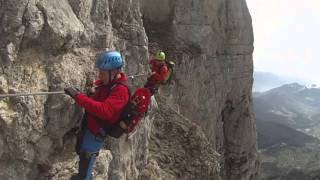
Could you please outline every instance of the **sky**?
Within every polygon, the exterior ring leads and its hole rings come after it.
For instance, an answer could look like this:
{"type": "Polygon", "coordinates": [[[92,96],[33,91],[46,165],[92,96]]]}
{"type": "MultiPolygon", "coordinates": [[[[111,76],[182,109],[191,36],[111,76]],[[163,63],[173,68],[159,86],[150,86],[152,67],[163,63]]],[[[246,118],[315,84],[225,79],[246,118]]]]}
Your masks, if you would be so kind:
{"type": "Polygon", "coordinates": [[[277,74],[301,78],[320,84],[320,0],[247,0],[247,4],[253,21],[254,38],[255,40],[254,45],[255,49],[253,54],[254,66],[255,71],[271,72],[277,74]]]}

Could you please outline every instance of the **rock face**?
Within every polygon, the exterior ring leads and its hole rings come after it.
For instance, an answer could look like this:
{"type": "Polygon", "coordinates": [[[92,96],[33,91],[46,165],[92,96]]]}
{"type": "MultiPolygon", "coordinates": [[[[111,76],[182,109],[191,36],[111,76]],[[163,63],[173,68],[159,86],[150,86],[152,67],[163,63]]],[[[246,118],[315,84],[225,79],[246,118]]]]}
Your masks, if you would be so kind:
{"type": "MultiPolygon", "coordinates": [[[[199,126],[182,116],[172,108],[166,105],[165,99],[159,96],[157,99],[159,103],[159,111],[154,115],[155,119],[149,148],[150,150],[150,154],[149,163],[147,169],[149,174],[152,167],[159,167],[163,172],[158,172],[160,178],[164,180],[167,179],[210,179],[219,180],[220,178],[219,172],[221,168],[219,162],[220,155],[211,147],[210,143],[199,126]]],[[[147,176],[145,179],[153,179],[147,176]]],[[[141,177],[145,177],[144,172],[141,177]]]]}
{"type": "MultiPolygon", "coordinates": [[[[162,89],[155,99],[159,100],[159,107],[154,109],[142,122],[137,133],[130,139],[123,137],[118,140],[108,139],[96,167],[94,179],[203,179],[256,180],[259,167],[256,146],[256,134],[251,101],[253,35],[250,15],[244,0],[205,0],[200,2],[192,0],[142,0],[138,1],[88,0],[0,0],[0,93],[36,92],[41,91],[59,91],[70,84],[83,89],[86,79],[91,76],[96,54],[106,49],[116,49],[122,52],[125,62],[124,70],[128,74],[139,74],[148,72],[147,62],[149,53],[159,48],[165,50],[169,59],[174,60],[176,64],[176,74],[172,84],[162,89]],[[172,115],[170,109],[180,115],[172,115]]],[[[69,179],[72,173],[76,172],[77,158],[73,150],[74,141],[73,128],[78,124],[83,111],[76,106],[73,100],[63,95],[51,95],[49,96],[32,96],[5,98],[0,99],[0,179],[69,179]]],[[[130,82],[133,87],[142,86],[147,78],[143,77],[130,82]]]]}
{"type": "Polygon", "coordinates": [[[252,60],[253,40],[250,16],[245,1],[204,1],[200,3],[191,0],[187,1],[163,1],[156,3],[145,3],[144,14],[146,14],[144,22],[149,40],[150,51],[159,47],[169,52],[169,59],[176,60],[178,66],[174,84],[164,90],[163,94],[172,107],[176,107],[179,112],[201,126],[212,145],[222,156],[221,166],[223,179],[256,179],[256,174],[259,164],[257,160],[255,123],[253,116],[251,92],[252,80],[252,60]],[[158,9],[159,6],[171,7],[171,11],[158,9]]]}

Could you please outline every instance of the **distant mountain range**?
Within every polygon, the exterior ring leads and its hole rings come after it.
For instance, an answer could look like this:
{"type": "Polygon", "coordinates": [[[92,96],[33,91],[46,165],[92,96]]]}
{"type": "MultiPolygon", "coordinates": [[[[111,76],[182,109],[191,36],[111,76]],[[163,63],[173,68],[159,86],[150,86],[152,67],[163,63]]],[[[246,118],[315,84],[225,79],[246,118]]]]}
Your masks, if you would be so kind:
{"type": "Polygon", "coordinates": [[[305,80],[299,78],[283,76],[282,75],[278,75],[268,72],[259,72],[255,71],[253,75],[254,79],[253,90],[255,92],[262,92],[278,87],[282,85],[296,82],[297,83],[305,85],[305,84],[309,84],[312,83],[305,80]]]}
{"type": "Polygon", "coordinates": [[[314,180],[320,176],[320,143],[318,138],[320,138],[320,89],[315,87],[310,88],[297,83],[290,83],[261,93],[257,92],[253,94],[254,110],[255,111],[258,139],[258,145],[261,152],[262,166],[262,176],[261,180],[314,180]]]}
{"type": "Polygon", "coordinates": [[[260,180],[319,180],[320,174],[320,148],[319,144],[307,144],[303,147],[285,146],[281,146],[275,147],[266,151],[262,151],[261,157],[262,161],[261,166],[262,170],[261,175],[262,176],[260,180]]]}
{"type": "Polygon", "coordinates": [[[308,88],[296,83],[292,83],[281,86],[262,93],[254,93],[254,108],[257,119],[265,121],[273,122],[285,125],[294,129],[296,129],[317,137],[320,137],[320,88],[308,88]]]}
{"type": "Polygon", "coordinates": [[[268,149],[279,146],[287,146],[302,147],[306,145],[306,143],[317,143],[320,141],[316,138],[311,136],[284,125],[278,123],[265,121],[258,119],[257,119],[256,123],[257,127],[258,141],[258,145],[259,149],[268,149]]]}

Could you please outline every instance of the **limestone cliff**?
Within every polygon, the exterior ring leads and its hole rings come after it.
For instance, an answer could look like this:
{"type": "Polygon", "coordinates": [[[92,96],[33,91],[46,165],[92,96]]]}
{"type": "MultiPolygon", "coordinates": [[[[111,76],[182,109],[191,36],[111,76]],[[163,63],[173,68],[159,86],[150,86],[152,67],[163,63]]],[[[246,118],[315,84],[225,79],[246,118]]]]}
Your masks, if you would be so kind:
{"type": "MultiPolygon", "coordinates": [[[[256,146],[256,134],[251,101],[253,35],[250,15],[245,0],[205,0],[201,1],[189,0],[125,0],[119,1],[105,0],[0,0],[0,93],[36,92],[41,91],[59,91],[69,84],[83,89],[86,78],[91,75],[96,54],[106,49],[117,49],[122,53],[125,61],[124,71],[128,74],[146,73],[149,53],[161,48],[167,52],[168,58],[176,62],[176,74],[172,84],[161,89],[148,116],[142,122],[137,133],[130,139],[123,137],[118,140],[108,138],[105,149],[100,154],[95,173],[95,179],[203,179],[256,180],[259,167],[256,146]]],[[[32,96],[5,98],[0,100],[0,179],[68,179],[72,173],[76,172],[77,157],[73,151],[74,139],[73,128],[78,124],[83,111],[74,104],[73,100],[64,95],[51,95],[49,96],[32,96]]],[[[143,77],[130,81],[132,87],[142,86],[146,79],[143,77]]]]}

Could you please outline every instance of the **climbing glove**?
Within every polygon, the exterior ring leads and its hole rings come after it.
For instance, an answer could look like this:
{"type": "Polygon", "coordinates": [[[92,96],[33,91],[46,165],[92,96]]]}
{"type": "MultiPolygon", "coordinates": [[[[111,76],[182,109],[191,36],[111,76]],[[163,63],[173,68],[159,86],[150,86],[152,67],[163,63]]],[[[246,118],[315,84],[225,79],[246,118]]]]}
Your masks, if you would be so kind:
{"type": "Polygon", "coordinates": [[[65,93],[73,98],[75,98],[78,94],[79,96],[80,92],[79,89],[72,87],[68,87],[64,89],[65,93]]]}

